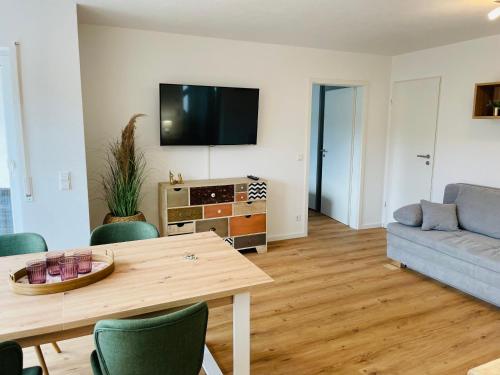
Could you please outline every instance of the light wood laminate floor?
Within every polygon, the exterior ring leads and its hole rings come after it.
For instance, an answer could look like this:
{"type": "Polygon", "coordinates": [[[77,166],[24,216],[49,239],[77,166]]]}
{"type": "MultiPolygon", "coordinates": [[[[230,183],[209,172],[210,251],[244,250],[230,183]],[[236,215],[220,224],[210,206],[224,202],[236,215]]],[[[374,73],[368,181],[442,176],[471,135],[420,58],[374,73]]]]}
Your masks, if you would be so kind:
{"type": "MultiPolygon", "coordinates": [[[[322,215],[312,214],[310,218],[310,234],[307,238],[270,243],[268,254],[248,253],[248,257],[272,277],[276,282],[254,293],[252,304],[252,374],[272,375],[277,374],[361,374],[380,375],[465,374],[469,368],[500,357],[500,313],[498,309],[411,271],[392,267],[385,255],[385,231],[381,229],[354,231],[322,215]]],[[[56,354],[48,344],[43,349],[52,375],[90,374],[89,357],[92,347],[91,336],[59,343],[64,353],[56,354]]],[[[224,372],[231,374],[231,306],[211,309],[207,341],[224,372]]],[[[27,348],[25,352],[25,365],[37,364],[33,348],[27,348]]]]}

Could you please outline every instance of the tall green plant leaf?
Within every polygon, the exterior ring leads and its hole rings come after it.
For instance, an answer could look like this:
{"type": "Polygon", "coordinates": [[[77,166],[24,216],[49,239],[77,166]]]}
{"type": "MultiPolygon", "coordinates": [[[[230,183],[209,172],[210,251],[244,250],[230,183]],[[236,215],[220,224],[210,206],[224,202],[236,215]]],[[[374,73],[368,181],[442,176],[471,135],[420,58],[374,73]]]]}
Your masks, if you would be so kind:
{"type": "Polygon", "coordinates": [[[104,192],[104,198],[112,215],[120,217],[131,216],[137,213],[141,198],[141,191],[145,178],[145,171],[146,165],[144,154],[135,150],[135,128],[137,118],[144,116],[143,114],[137,114],[132,116],[127,125],[122,131],[121,139],[111,142],[108,149],[106,160],[107,168],[107,172],[102,175],[102,184],[104,192]]]}

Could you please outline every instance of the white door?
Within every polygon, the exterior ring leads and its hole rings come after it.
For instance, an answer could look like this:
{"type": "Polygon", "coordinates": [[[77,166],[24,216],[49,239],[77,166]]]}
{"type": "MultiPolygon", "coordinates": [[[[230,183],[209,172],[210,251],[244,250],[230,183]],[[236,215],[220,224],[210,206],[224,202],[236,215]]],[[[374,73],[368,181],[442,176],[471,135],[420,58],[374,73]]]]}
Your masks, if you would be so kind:
{"type": "Polygon", "coordinates": [[[330,217],[349,226],[350,191],[351,186],[352,153],[353,141],[355,88],[351,88],[329,89],[325,92],[323,147],[323,159],[321,193],[321,212],[330,217]]]}
{"type": "Polygon", "coordinates": [[[388,148],[388,179],[385,218],[386,223],[393,221],[393,212],[401,206],[418,202],[422,199],[430,199],[431,191],[437,121],[440,87],[440,77],[407,81],[395,82],[393,86],[391,114],[391,124],[388,148]]]}

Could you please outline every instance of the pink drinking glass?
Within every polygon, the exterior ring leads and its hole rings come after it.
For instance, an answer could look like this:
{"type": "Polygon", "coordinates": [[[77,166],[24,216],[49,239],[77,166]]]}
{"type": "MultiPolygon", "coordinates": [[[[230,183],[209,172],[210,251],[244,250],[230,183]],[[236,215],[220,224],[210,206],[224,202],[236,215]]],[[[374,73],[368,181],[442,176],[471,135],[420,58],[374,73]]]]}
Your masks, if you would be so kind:
{"type": "Polygon", "coordinates": [[[75,255],[78,259],[78,273],[81,274],[85,274],[91,272],[92,268],[92,252],[89,248],[88,250],[81,250],[76,252],[75,255]]]}
{"type": "Polygon", "coordinates": [[[29,284],[42,284],[46,283],[46,276],[47,268],[45,260],[34,260],[26,262],[26,268],[29,284]]]}
{"type": "Polygon", "coordinates": [[[54,276],[55,276],[60,274],[60,270],[59,261],[63,259],[65,255],[61,252],[50,252],[46,254],[46,256],[47,270],[49,275],[54,276]]]}
{"type": "Polygon", "coordinates": [[[76,278],[78,277],[78,257],[74,256],[65,256],[64,258],[59,261],[60,273],[61,277],[61,281],[63,281],[76,278]]]}

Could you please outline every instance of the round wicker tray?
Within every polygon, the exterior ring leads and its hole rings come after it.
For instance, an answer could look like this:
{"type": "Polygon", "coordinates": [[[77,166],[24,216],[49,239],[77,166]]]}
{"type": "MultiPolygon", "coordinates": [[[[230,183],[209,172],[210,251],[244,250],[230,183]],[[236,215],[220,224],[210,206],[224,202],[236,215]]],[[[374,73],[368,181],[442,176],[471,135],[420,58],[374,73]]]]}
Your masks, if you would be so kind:
{"type": "Polygon", "coordinates": [[[9,278],[9,284],[14,293],[25,295],[38,295],[58,293],[75,289],[87,286],[105,278],[114,271],[114,252],[106,250],[106,254],[93,254],[91,259],[95,262],[100,262],[105,263],[104,267],[94,272],[81,275],[78,278],[74,279],[43,284],[31,284],[24,282],[19,282],[19,280],[27,275],[26,268],[10,273],[9,278]]]}

